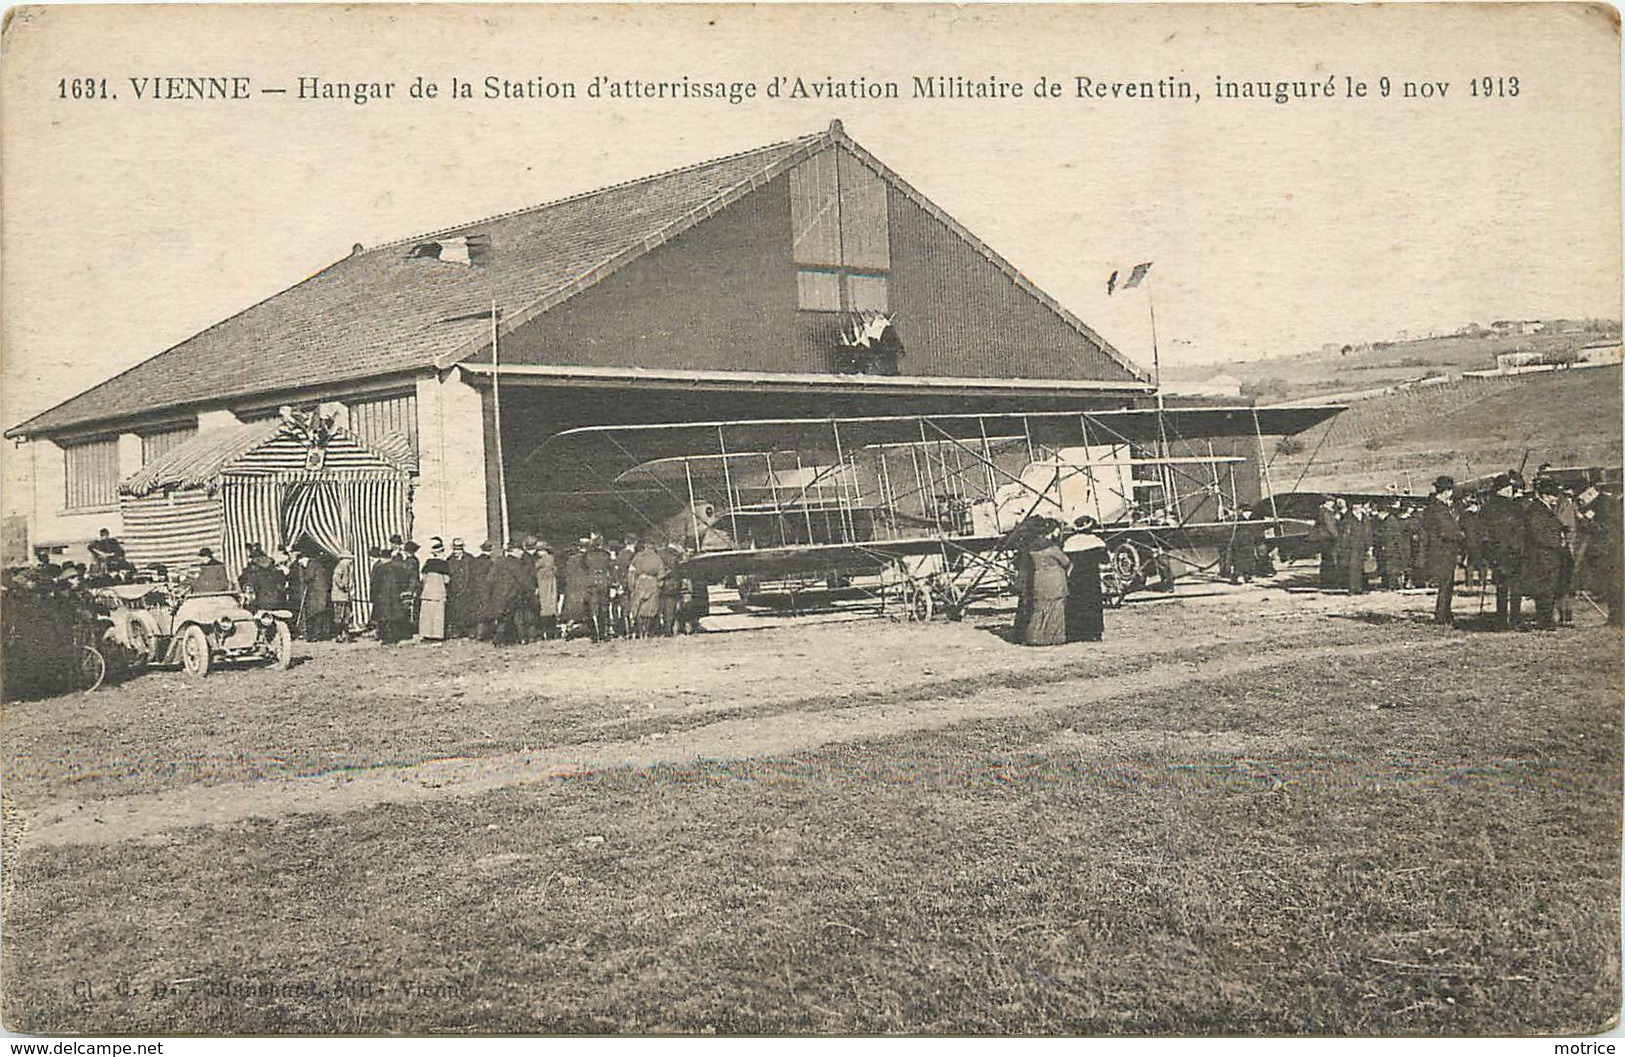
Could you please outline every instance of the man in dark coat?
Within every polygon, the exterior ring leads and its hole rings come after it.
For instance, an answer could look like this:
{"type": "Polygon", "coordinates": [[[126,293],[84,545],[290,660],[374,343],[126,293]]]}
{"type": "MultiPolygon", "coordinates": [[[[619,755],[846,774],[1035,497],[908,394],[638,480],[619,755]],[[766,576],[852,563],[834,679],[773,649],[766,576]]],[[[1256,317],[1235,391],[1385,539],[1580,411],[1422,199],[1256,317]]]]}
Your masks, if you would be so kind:
{"type": "Polygon", "coordinates": [[[1522,547],[1524,511],[1514,496],[1513,480],[1507,475],[1500,475],[1493,484],[1494,491],[1483,499],[1477,519],[1480,553],[1496,584],[1496,623],[1502,627],[1513,627],[1522,603],[1516,585],[1516,572],[1522,547]]]}
{"type": "Polygon", "coordinates": [[[1376,523],[1376,538],[1375,542],[1378,570],[1383,590],[1397,590],[1402,586],[1410,558],[1410,544],[1408,527],[1401,518],[1397,503],[1393,508],[1378,512],[1376,523]]]}
{"type": "Polygon", "coordinates": [[[1465,583],[1470,586],[1476,582],[1481,588],[1487,581],[1487,567],[1484,557],[1482,507],[1482,501],[1474,497],[1465,502],[1459,516],[1459,520],[1463,531],[1463,560],[1465,571],[1465,583]]]}
{"type": "Polygon", "coordinates": [[[1367,508],[1364,504],[1357,504],[1342,522],[1339,544],[1339,562],[1345,574],[1347,588],[1350,594],[1365,594],[1367,585],[1365,563],[1367,554],[1371,547],[1373,536],[1367,508]]]}
{"type": "Polygon", "coordinates": [[[1587,538],[1578,574],[1585,589],[1602,602],[1607,614],[1607,625],[1617,627],[1625,622],[1625,606],[1621,603],[1625,594],[1625,577],[1622,573],[1622,547],[1621,524],[1625,514],[1621,497],[1617,495],[1597,494],[1583,497],[1580,528],[1587,538]]]}
{"type": "Polygon", "coordinates": [[[198,554],[200,561],[191,581],[191,589],[194,594],[225,593],[233,590],[229,575],[224,565],[214,557],[212,548],[204,547],[199,550],[198,554]]]}
{"type": "Polygon", "coordinates": [[[473,630],[473,637],[482,641],[490,641],[495,629],[496,610],[492,603],[490,576],[494,560],[492,543],[488,540],[480,544],[480,550],[471,567],[471,600],[469,612],[473,630]]]}
{"type": "Polygon", "coordinates": [[[562,601],[559,619],[566,626],[586,623],[590,625],[589,576],[585,561],[585,553],[590,541],[584,538],[576,543],[565,556],[560,568],[559,576],[561,587],[562,601]]]}
{"type": "Polygon", "coordinates": [[[480,636],[498,644],[508,644],[525,640],[520,626],[520,610],[526,599],[534,594],[534,570],[527,570],[520,548],[510,545],[502,555],[492,559],[484,582],[485,609],[482,615],[482,628],[489,628],[488,634],[480,636]]]}
{"type": "Polygon", "coordinates": [[[126,555],[120,541],[111,535],[110,530],[104,527],[99,530],[98,538],[90,543],[87,548],[93,560],[93,574],[99,576],[105,575],[113,569],[123,564],[126,555]]]}
{"type": "Polygon", "coordinates": [[[610,592],[614,577],[614,565],[612,556],[604,546],[603,537],[594,533],[584,555],[584,562],[587,574],[588,599],[595,640],[609,639],[613,631],[610,615],[610,592]]]}
{"type": "Polygon", "coordinates": [[[414,541],[406,541],[396,553],[397,560],[402,562],[409,597],[407,602],[409,622],[415,627],[417,620],[417,593],[421,580],[421,562],[418,556],[420,546],[414,541]]]}
{"type": "Polygon", "coordinates": [[[401,596],[407,588],[404,563],[391,556],[391,552],[384,548],[373,548],[372,553],[373,562],[369,582],[373,621],[379,641],[383,644],[396,644],[409,634],[410,616],[401,596]]]}
{"type": "MultiPolygon", "coordinates": [[[[1516,577],[1519,595],[1535,599],[1536,627],[1545,630],[1555,629],[1554,604],[1561,593],[1568,544],[1566,529],[1553,508],[1557,499],[1556,483],[1547,478],[1537,480],[1537,492],[1527,505],[1523,528],[1522,545],[1516,577]]],[[[1514,614],[1515,624],[1519,614],[1514,614]]]]}
{"type": "Polygon", "coordinates": [[[1338,560],[1340,531],[1340,519],[1335,500],[1329,498],[1322,503],[1317,512],[1315,533],[1320,552],[1319,582],[1322,589],[1328,589],[1340,585],[1338,560]]]}
{"type": "Polygon", "coordinates": [[[1251,509],[1241,508],[1233,525],[1231,535],[1224,548],[1222,572],[1232,585],[1251,581],[1254,575],[1260,531],[1251,524],[1252,514],[1251,509]]]}
{"type": "Polygon", "coordinates": [[[1453,624],[1452,603],[1456,570],[1463,533],[1452,506],[1455,483],[1450,476],[1440,476],[1435,482],[1433,495],[1424,512],[1422,525],[1425,545],[1428,578],[1437,584],[1434,618],[1435,624],[1453,624]]]}
{"type": "Polygon", "coordinates": [[[287,590],[288,584],[282,571],[258,543],[249,546],[249,561],[239,579],[239,586],[246,595],[252,595],[254,607],[260,609],[284,609],[288,607],[287,590]]]}
{"type": "Polygon", "coordinates": [[[472,619],[474,559],[466,550],[463,539],[459,537],[452,540],[450,554],[446,560],[449,572],[447,590],[446,609],[447,637],[464,637],[469,635],[475,623],[472,619]]]}
{"type": "Polygon", "coordinates": [[[323,641],[331,636],[331,570],[322,557],[305,554],[300,557],[298,566],[301,583],[300,632],[303,638],[312,641],[323,641]]]}

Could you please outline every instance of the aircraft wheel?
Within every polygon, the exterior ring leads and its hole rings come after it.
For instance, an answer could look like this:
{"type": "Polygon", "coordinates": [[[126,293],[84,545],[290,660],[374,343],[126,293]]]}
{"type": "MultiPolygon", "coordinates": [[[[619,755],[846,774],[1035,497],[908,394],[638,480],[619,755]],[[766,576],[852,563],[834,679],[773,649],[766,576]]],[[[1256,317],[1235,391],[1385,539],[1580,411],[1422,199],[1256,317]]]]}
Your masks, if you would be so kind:
{"type": "Polygon", "coordinates": [[[184,670],[189,674],[199,678],[207,677],[212,666],[212,654],[207,635],[200,626],[192,625],[186,628],[182,636],[180,652],[184,670]]]}
{"type": "Polygon", "coordinates": [[[107,666],[104,656],[93,646],[85,645],[81,649],[76,659],[75,678],[77,687],[87,693],[94,691],[101,685],[106,676],[107,666]]]}
{"type": "Polygon", "coordinates": [[[926,622],[932,618],[934,610],[934,604],[931,590],[923,585],[916,585],[912,590],[912,595],[908,601],[908,619],[912,621],[926,622]]]}
{"type": "Polygon", "coordinates": [[[1121,584],[1130,584],[1139,578],[1142,565],[1141,555],[1132,544],[1124,543],[1110,553],[1111,572],[1121,584]]]}

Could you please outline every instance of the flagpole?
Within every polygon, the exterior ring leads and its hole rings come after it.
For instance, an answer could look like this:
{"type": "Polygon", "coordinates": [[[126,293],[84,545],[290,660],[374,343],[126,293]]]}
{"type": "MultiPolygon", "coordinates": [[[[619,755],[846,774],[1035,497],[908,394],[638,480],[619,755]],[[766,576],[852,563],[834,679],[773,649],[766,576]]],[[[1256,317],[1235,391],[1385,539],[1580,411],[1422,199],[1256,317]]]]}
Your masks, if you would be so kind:
{"type": "Polygon", "coordinates": [[[1160,388],[1160,361],[1155,317],[1153,285],[1147,274],[1145,281],[1147,291],[1153,351],[1153,382],[1157,388],[1159,410],[1162,405],[1162,396],[1160,388]]]}
{"type": "MultiPolygon", "coordinates": [[[[1147,292],[1153,354],[1153,381],[1156,391],[1157,424],[1160,447],[1159,456],[1165,458],[1170,456],[1163,413],[1165,405],[1160,383],[1160,360],[1155,317],[1153,285],[1148,273],[1144,281],[1147,292]]],[[[1158,469],[1163,485],[1165,505],[1172,510],[1175,517],[1179,517],[1177,488],[1169,487],[1170,473],[1168,467],[1164,465],[1158,469]]]]}
{"type": "Polygon", "coordinates": [[[505,550],[508,544],[509,515],[503,456],[499,372],[498,333],[498,312],[496,300],[492,299],[491,308],[491,349],[493,413],[500,511],[500,546],[505,550]]]}

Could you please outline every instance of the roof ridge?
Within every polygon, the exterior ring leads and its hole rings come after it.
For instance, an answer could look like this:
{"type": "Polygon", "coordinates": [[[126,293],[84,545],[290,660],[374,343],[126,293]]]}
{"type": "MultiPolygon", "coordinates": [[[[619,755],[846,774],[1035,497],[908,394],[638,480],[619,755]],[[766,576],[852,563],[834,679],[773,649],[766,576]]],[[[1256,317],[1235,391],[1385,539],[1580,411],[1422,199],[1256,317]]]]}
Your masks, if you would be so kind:
{"type": "Polygon", "coordinates": [[[666,179],[680,174],[734,161],[755,155],[807,144],[828,134],[822,131],[816,133],[749,149],[630,179],[485,217],[382,243],[363,249],[362,255],[384,250],[473,228],[548,209],[656,180],[666,179]]]}
{"type": "Polygon", "coordinates": [[[356,258],[426,239],[539,211],[616,190],[764,153],[805,146],[829,135],[829,129],[732,153],[486,217],[482,219],[393,240],[336,258],[300,280],[275,291],[116,373],[90,387],[60,401],[5,430],[5,437],[21,435],[35,422],[96,390],[233,321],[356,258]]]}

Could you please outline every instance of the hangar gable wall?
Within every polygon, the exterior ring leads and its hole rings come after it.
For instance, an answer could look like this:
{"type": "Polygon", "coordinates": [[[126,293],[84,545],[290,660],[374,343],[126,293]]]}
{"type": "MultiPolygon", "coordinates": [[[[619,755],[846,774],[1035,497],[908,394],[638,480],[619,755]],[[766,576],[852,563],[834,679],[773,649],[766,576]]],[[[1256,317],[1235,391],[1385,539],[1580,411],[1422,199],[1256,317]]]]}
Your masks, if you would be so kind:
{"type": "MultiPolygon", "coordinates": [[[[779,176],[692,229],[659,246],[592,287],[543,313],[503,340],[503,363],[725,371],[732,370],[833,374],[836,336],[852,317],[843,312],[800,309],[792,219],[793,173],[779,176]]],[[[905,350],[897,374],[928,377],[1093,379],[1130,383],[1138,380],[1043,301],[1023,288],[979,247],[894,185],[887,184],[884,213],[889,219],[889,260],[879,269],[905,350]]],[[[864,164],[848,154],[841,159],[855,169],[864,164]]]]}

